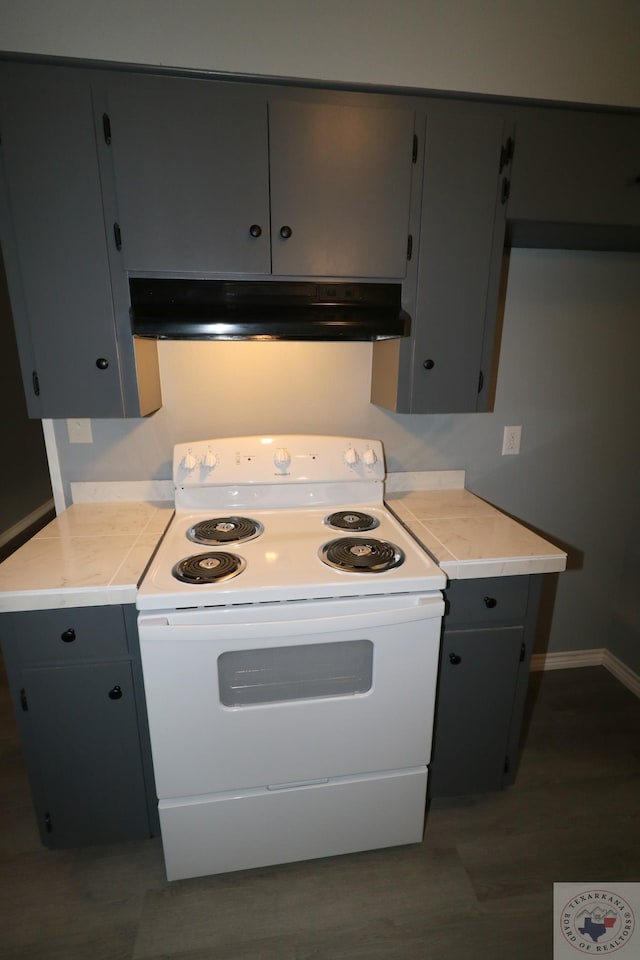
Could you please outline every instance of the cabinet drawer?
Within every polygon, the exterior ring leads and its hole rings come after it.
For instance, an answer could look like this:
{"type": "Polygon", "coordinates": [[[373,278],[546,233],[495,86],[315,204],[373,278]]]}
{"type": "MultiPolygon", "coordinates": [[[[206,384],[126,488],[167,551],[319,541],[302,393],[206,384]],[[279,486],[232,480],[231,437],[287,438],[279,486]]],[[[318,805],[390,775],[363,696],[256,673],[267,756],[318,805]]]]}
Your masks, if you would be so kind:
{"type": "Polygon", "coordinates": [[[445,618],[445,627],[473,624],[482,625],[509,622],[522,622],[526,614],[529,588],[529,576],[524,576],[499,578],[485,578],[473,580],[454,580],[446,590],[447,612],[445,618]]]}
{"type": "Polygon", "coordinates": [[[11,638],[12,650],[16,663],[43,662],[66,662],[86,660],[101,660],[128,657],[129,653],[122,606],[109,606],[33,611],[5,615],[2,622],[3,638],[11,638]]]}

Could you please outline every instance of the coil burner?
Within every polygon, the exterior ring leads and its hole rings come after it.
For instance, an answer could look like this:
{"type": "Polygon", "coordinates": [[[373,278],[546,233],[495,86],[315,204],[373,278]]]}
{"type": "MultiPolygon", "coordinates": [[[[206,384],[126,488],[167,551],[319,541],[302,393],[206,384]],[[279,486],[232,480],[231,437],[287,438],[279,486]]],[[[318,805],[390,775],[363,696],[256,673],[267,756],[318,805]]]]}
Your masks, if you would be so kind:
{"type": "Polygon", "coordinates": [[[243,558],[231,553],[221,551],[200,554],[188,557],[179,561],[172,569],[172,573],[175,578],[188,584],[213,584],[231,579],[243,571],[247,563],[243,558]]]}
{"type": "Polygon", "coordinates": [[[337,529],[356,531],[367,531],[375,529],[379,524],[379,520],[368,514],[357,511],[338,511],[327,516],[325,520],[326,524],[337,529]]]}
{"type": "Polygon", "coordinates": [[[352,537],[345,537],[333,540],[324,545],[320,551],[320,558],[329,565],[348,572],[363,573],[379,573],[388,571],[404,563],[404,554],[402,550],[389,542],[370,538],[352,537]]]}
{"type": "Polygon", "coordinates": [[[238,516],[223,516],[208,519],[198,522],[188,529],[187,534],[188,539],[195,543],[211,546],[248,541],[257,537],[263,532],[263,525],[254,519],[238,516]]]}

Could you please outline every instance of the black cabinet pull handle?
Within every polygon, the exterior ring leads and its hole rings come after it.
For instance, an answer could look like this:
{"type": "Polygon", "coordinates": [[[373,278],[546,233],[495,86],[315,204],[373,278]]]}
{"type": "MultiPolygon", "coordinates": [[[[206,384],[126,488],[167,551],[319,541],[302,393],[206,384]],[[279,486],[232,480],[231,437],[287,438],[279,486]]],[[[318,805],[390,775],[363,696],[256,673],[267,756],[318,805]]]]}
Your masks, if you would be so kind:
{"type": "Polygon", "coordinates": [[[483,598],[486,608],[493,608],[497,606],[497,600],[493,597],[487,596],[483,598]]]}
{"type": "Polygon", "coordinates": [[[499,171],[500,174],[505,167],[510,163],[513,157],[514,149],[514,141],[512,137],[508,137],[505,144],[501,148],[499,171]]]}
{"type": "Polygon", "coordinates": [[[289,239],[292,235],[292,231],[291,226],[285,225],[280,228],[279,234],[282,239],[289,239]]]}
{"type": "Polygon", "coordinates": [[[65,643],[69,643],[75,641],[76,637],[75,629],[69,628],[62,633],[60,639],[65,643]]]}
{"type": "Polygon", "coordinates": [[[96,361],[96,367],[101,370],[106,370],[109,366],[109,361],[105,358],[98,358],[96,361]]]}
{"type": "Polygon", "coordinates": [[[103,126],[103,133],[105,142],[107,145],[111,145],[111,127],[109,115],[106,113],[104,113],[102,118],[103,126]]]}
{"type": "Polygon", "coordinates": [[[452,665],[457,665],[461,663],[461,656],[455,653],[450,653],[449,656],[449,660],[452,665]]]}
{"type": "Polygon", "coordinates": [[[254,238],[260,237],[262,233],[262,229],[260,225],[256,224],[252,224],[249,229],[250,236],[254,238]]]}
{"type": "Polygon", "coordinates": [[[435,365],[434,360],[429,358],[424,361],[423,364],[424,369],[429,370],[433,369],[435,365]]]}
{"type": "Polygon", "coordinates": [[[121,699],[123,695],[121,687],[117,685],[110,690],[108,694],[109,698],[113,700],[117,700],[121,699]]]}

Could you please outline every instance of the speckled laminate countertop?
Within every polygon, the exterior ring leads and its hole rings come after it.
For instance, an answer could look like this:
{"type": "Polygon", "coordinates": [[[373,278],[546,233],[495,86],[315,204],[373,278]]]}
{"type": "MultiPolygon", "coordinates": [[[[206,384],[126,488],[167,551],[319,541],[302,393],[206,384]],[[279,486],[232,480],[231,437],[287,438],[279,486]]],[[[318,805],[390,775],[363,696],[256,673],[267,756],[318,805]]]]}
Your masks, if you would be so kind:
{"type": "Polygon", "coordinates": [[[477,496],[462,488],[388,492],[385,499],[389,507],[437,562],[450,579],[469,579],[564,571],[566,564],[566,553],[477,496]]]}
{"type": "Polygon", "coordinates": [[[135,603],[138,585],[151,557],[173,514],[173,502],[76,503],[44,528],[0,565],[0,612],[135,603]]]}
{"type": "MultiPolygon", "coordinates": [[[[0,565],[0,612],[135,603],[138,586],[155,549],[173,515],[173,502],[126,499],[139,489],[133,484],[84,485],[74,492],[81,502],[76,502],[0,565]],[[114,497],[103,501],[93,497],[114,497]]],[[[565,569],[566,553],[464,488],[464,471],[390,475],[385,499],[389,507],[437,562],[451,580],[555,572],[565,569]],[[411,486],[410,490],[397,489],[405,485],[411,486]]],[[[149,494],[146,486],[140,495],[149,494]]]]}

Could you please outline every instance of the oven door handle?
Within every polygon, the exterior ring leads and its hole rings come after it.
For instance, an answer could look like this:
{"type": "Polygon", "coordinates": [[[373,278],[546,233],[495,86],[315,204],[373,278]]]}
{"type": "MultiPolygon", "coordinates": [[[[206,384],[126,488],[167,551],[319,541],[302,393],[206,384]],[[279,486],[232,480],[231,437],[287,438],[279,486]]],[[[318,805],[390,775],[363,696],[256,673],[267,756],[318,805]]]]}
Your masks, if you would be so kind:
{"type": "Polygon", "coordinates": [[[366,612],[332,615],[311,618],[277,619],[255,622],[245,621],[238,623],[231,623],[210,617],[207,623],[207,611],[179,611],[162,615],[139,615],[138,624],[141,637],[167,637],[173,629],[191,637],[211,636],[213,632],[229,641],[279,636],[279,637],[333,633],[351,630],[366,631],[371,628],[389,626],[429,619],[441,618],[444,612],[444,602],[440,593],[417,598],[418,602],[395,608],[366,612]]]}

